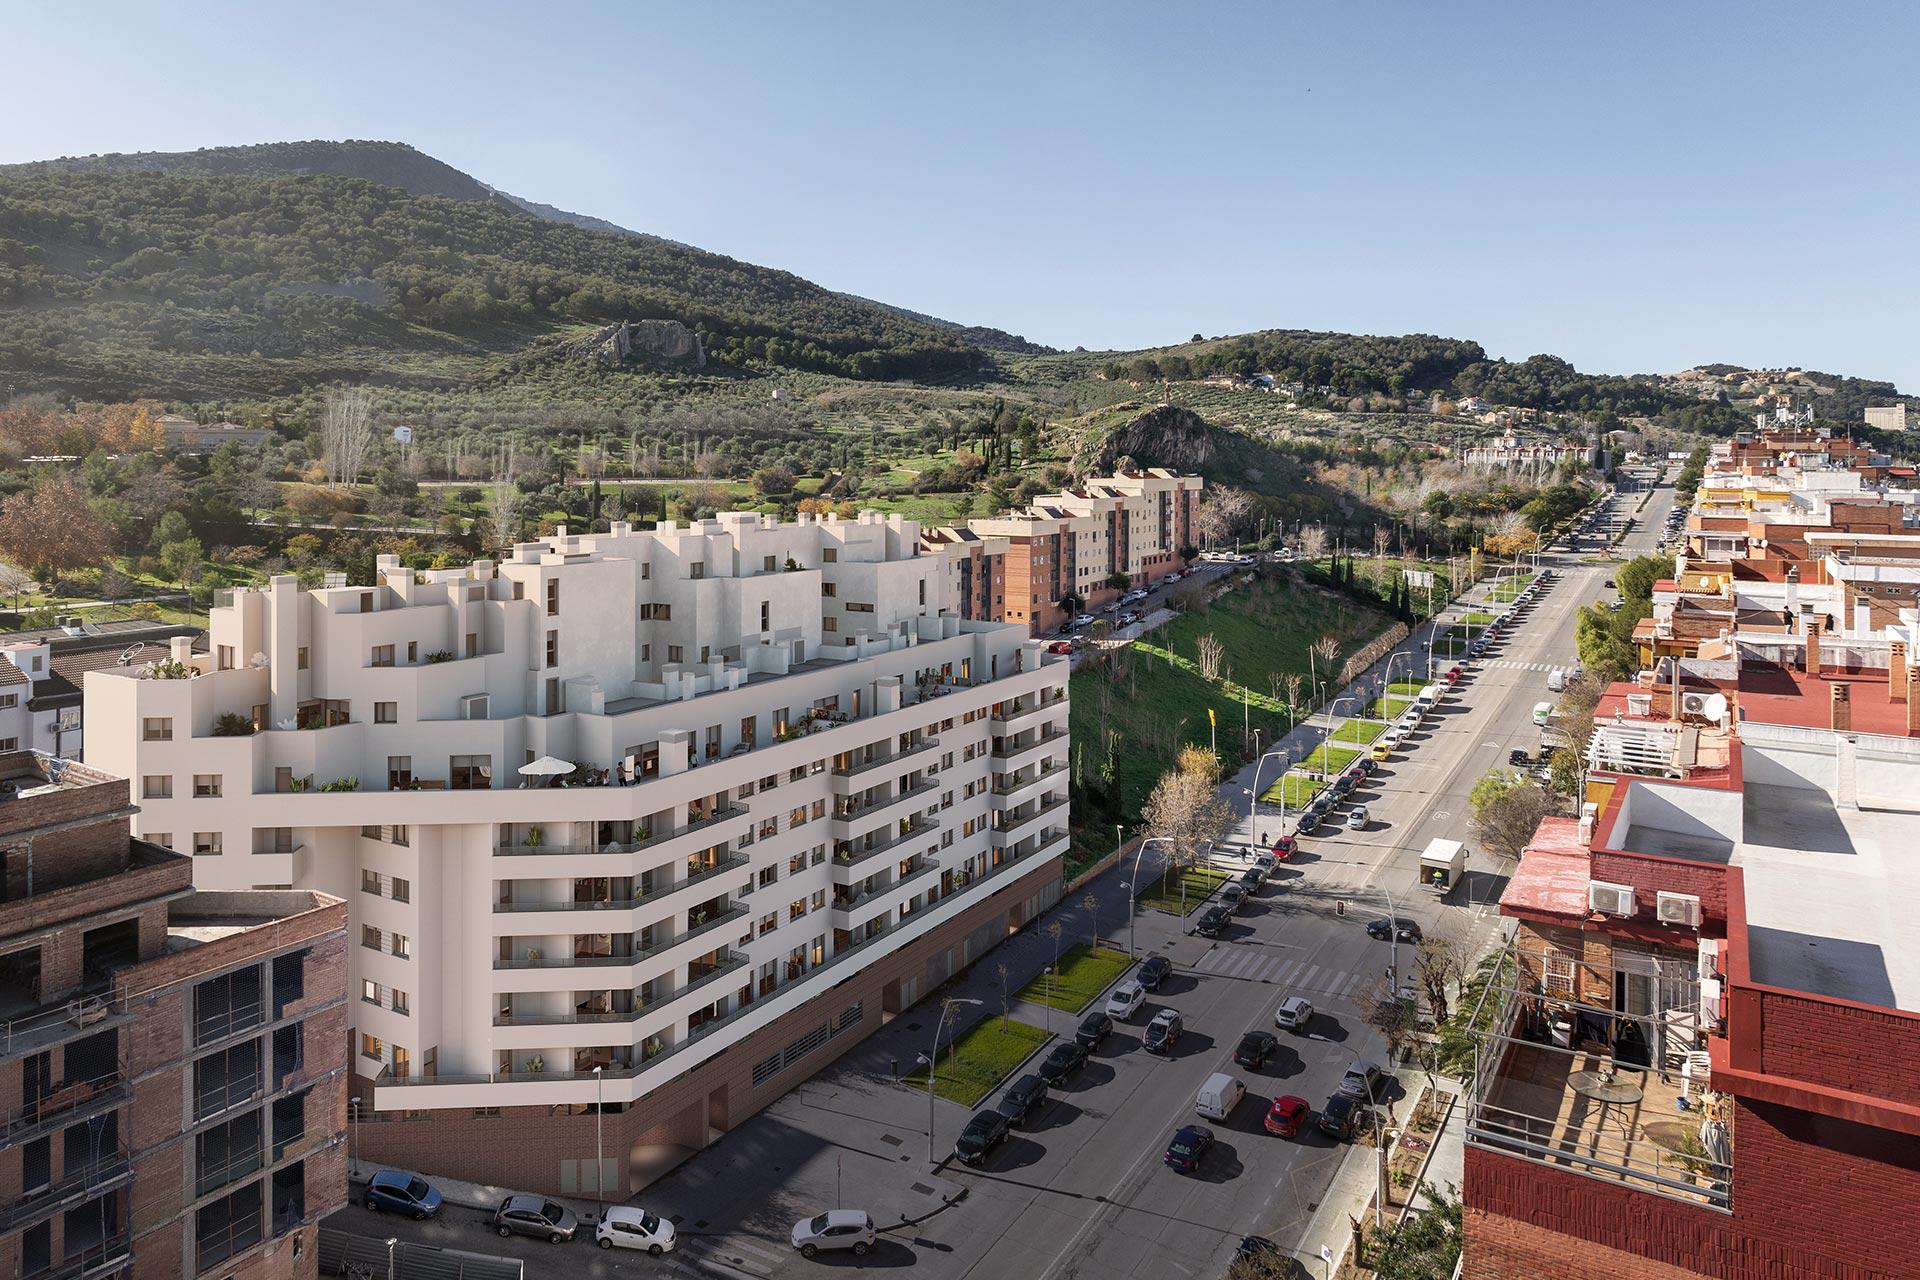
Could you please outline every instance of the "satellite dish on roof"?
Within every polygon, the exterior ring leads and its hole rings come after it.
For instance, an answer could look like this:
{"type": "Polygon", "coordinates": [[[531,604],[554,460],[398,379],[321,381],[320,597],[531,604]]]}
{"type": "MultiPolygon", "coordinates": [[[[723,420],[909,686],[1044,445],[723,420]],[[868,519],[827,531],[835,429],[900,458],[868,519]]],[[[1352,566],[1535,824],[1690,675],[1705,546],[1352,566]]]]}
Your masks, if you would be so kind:
{"type": "Polygon", "coordinates": [[[1702,709],[1703,716],[1708,720],[1717,723],[1725,718],[1728,708],[1728,701],[1724,694],[1714,693],[1707,698],[1702,709]]]}
{"type": "Polygon", "coordinates": [[[131,665],[133,661],[146,647],[144,642],[138,642],[124,650],[119,654],[116,660],[116,665],[124,667],[131,665]]]}

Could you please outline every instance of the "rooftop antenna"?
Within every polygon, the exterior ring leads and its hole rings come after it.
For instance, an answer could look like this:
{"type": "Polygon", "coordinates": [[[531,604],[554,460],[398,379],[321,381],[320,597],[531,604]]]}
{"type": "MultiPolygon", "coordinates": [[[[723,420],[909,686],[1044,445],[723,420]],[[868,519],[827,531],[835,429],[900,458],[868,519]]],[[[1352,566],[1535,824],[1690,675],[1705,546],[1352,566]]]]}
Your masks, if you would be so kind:
{"type": "Polygon", "coordinates": [[[116,660],[116,665],[122,667],[130,666],[136,657],[143,651],[146,646],[144,642],[137,642],[120,653],[116,660]]]}

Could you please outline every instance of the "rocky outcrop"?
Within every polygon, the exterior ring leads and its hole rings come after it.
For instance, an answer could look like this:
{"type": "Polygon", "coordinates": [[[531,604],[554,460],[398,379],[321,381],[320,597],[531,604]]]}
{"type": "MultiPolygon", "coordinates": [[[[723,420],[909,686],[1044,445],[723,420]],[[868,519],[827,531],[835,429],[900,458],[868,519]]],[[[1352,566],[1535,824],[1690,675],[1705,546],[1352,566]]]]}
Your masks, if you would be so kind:
{"type": "Polygon", "coordinates": [[[570,349],[580,356],[611,367],[617,367],[640,353],[667,359],[688,360],[697,368],[704,367],[705,353],[699,336],[678,320],[647,319],[638,321],[624,321],[606,327],[589,337],[570,344],[570,349]]]}
{"type": "Polygon", "coordinates": [[[1113,431],[1100,446],[1091,464],[1091,475],[1111,474],[1121,459],[1130,459],[1136,467],[1164,467],[1184,473],[1210,473],[1219,453],[1213,430],[1195,413],[1179,406],[1160,405],[1141,414],[1113,431]]]}

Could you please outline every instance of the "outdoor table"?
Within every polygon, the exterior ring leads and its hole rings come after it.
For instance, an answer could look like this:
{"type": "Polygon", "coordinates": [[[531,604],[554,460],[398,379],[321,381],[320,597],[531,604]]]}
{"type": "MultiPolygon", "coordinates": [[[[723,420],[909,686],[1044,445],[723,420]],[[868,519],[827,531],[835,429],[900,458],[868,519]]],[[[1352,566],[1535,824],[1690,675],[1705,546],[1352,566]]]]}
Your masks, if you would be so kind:
{"type": "Polygon", "coordinates": [[[1575,1093],[1593,1099],[1602,1105],[1597,1127],[1603,1130],[1614,1104],[1628,1104],[1641,1101],[1644,1096],[1643,1088],[1625,1078],[1595,1071],[1575,1071],[1568,1076],[1569,1085],[1575,1093]]]}

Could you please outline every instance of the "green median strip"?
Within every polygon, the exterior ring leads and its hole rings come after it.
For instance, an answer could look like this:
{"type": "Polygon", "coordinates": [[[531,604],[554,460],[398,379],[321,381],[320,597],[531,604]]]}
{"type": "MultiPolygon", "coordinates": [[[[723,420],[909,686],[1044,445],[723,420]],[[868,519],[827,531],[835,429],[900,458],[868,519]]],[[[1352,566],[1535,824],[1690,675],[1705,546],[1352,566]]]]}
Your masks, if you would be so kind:
{"type": "Polygon", "coordinates": [[[1057,973],[1044,973],[1027,984],[1017,994],[1015,999],[1045,1005],[1071,1013],[1077,1013],[1086,1007],[1131,965],[1132,961],[1125,952],[1105,945],[1096,950],[1083,943],[1074,945],[1061,954],[1057,973]]]}
{"type": "Polygon", "coordinates": [[[1204,867],[1189,867],[1177,871],[1169,870],[1148,884],[1138,900],[1141,906],[1182,915],[1182,882],[1185,886],[1184,914],[1190,914],[1228,877],[1227,873],[1204,867]]]}
{"type": "MultiPolygon", "coordinates": [[[[958,1037],[940,1053],[933,1091],[940,1097],[967,1107],[975,1106],[1049,1037],[1045,1030],[1014,1019],[1004,1019],[997,1014],[985,1018],[958,1037]]],[[[923,1064],[901,1079],[904,1085],[925,1089],[928,1071],[923,1064]]]]}

